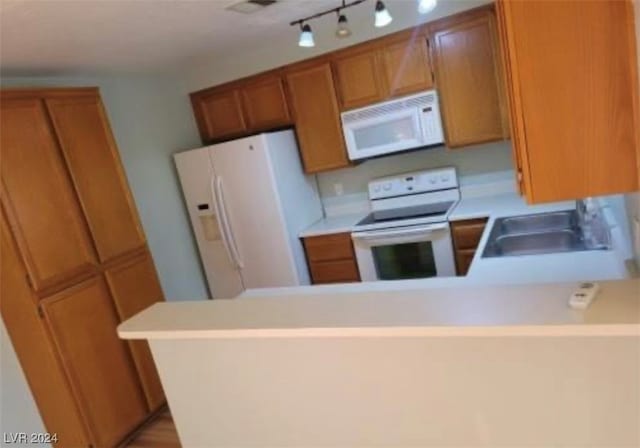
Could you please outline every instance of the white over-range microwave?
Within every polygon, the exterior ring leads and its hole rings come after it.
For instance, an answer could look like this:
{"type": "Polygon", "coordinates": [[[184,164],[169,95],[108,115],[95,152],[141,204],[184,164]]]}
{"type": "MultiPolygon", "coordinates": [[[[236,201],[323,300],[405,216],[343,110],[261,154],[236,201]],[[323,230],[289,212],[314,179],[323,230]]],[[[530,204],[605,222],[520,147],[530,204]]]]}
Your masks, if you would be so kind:
{"type": "Polygon", "coordinates": [[[444,140],[443,130],[436,90],[430,90],[421,93],[342,113],[341,118],[346,145],[350,159],[355,160],[385,155],[420,147],[443,144],[444,140]]]}

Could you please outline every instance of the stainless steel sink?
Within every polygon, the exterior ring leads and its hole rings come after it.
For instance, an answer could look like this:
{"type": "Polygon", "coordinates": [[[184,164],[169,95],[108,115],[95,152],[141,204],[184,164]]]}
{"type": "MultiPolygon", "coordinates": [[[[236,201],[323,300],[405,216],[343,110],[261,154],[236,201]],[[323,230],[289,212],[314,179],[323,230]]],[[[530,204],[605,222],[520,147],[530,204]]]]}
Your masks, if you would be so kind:
{"type": "Polygon", "coordinates": [[[501,221],[502,231],[503,234],[514,234],[568,229],[577,227],[577,216],[569,211],[556,212],[512,217],[505,218],[501,221]]]}
{"type": "Polygon", "coordinates": [[[559,252],[564,252],[583,249],[582,241],[579,235],[575,231],[567,229],[562,230],[544,231],[543,232],[524,234],[502,235],[495,239],[495,244],[497,249],[501,255],[526,255],[559,252]]]}
{"type": "Polygon", "coordinates": [[[577,211],[573,210],[503,218],[499,218],[495,221],[482,257],[493,257],[541,254],[587,250],[584,241],[581,230],[578,225],[577,211]]]}

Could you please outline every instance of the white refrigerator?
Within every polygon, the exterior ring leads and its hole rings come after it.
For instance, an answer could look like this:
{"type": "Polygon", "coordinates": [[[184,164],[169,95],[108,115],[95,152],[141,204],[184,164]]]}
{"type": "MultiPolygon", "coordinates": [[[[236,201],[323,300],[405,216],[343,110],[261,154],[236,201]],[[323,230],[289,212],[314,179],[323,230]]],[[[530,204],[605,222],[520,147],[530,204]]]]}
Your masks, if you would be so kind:
{"type": "Polygon", "coordinates": [[[304,250],[298,236],[302,230],[323,217],[323,211],[314,176],[304,174],[300,161],[296,140],[292,130],[267,133],[178,153],[174,157],[188,211],[212,298],[233,298],[246,289],[268,287],[293,286],[309,284],[309,277],[304,250]]]}

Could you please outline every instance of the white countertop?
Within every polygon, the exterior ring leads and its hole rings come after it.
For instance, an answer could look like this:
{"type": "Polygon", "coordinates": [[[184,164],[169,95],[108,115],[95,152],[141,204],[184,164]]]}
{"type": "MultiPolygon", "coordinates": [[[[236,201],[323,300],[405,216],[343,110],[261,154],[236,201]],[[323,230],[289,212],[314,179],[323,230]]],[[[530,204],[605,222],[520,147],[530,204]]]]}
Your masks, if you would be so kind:
{"type": "Polygon", "coordinates": [[[365,214],[359,213],[357,214],[350,214],[327,217],[322,219],[303,231],[299,235],[300,238],[340,233],[351,232],[353,227],[362,219],[367,215],[365,214]]]}
{"type": "Polygon", "coordinates": [[[571,209],[575,208],[575,201],[569,201],[546,204],[530,205],[526,203],[524,199],[515,193],[504,193],[498,195],[467,197],[463,196],[449,216],[449,221],[454,221],[487,217],[491,217],[495,218],[499,217],[538,213],[561,210],[571,209]]]}
{"type": "MultiPolygon", "coordinates": [[[[464,195],[452,211],[449,217],[449,221],[454,221],[494,216],[494,217],[563,210],[575,207],[575,203],[571,201],[550,204],[528,205],[517,193],[502,193],[497,195],[479,196],[466,198],[464,195]]],[[[352,214],[338,215],[324,218],[318,221],[300,233],[299,237],[305,237],[347,232],[351,232],[358,221],[364,218],[367,213],[350,213],[352,214]]]]}
{"type": "Polygon", "coordinates": [[[286,295],[276,298],[250,298],[189,302],[162,302],[154,305],[118,326],[118,334],[124,339],[262,338],[271,337],[403,337],[430,336],[434,337],[557,336],[640,336],[640,279],[619,281],[602,282],[599,295],[586,311],[572,310],[567,304],[570,295],[576,288],[576,283],[444,288],[425,288],[406,291],[384,291],[325,295],[321,294],[286,295]]]}

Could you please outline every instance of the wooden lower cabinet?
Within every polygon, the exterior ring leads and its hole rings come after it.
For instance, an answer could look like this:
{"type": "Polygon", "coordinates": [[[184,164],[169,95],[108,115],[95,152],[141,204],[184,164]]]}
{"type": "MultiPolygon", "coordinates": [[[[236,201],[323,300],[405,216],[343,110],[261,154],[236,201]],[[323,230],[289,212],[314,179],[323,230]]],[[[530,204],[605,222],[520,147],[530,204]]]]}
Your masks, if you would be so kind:
{"type": "Polygon", "coordinates": [[[101,277],[96,277],[41,301],[41,306],[53,340],[59,354],[61,363],[67,375],[74,397],[79,403],[90,434],[98,447],[116,446],[147,417],[147,408],[135,369],[125,343],[114,336],[119,321],[105,282],[101,277]]]}
{"type": "Polygon", "coordinates": [[[0,228],[1,233],[0,248],[2,259],[0,267],[0,311],[9,336],[47,431],[57,434],[59,447],[87,447],[91,442],[76,402],[71,394],[70,384],[60,365],[58,352],[49,336],[46,324],[39,314],[36,305],[38,299],[30,287],[25,276],[26,271],[16,246],[4,219],[0,228]]]}
{"type": "Polygon", "coordinates": [[[469,269],[489,218],[474,219],[457,221],[451,222],[451,231],[455,254],[456,268],[457,275],[462,276],[466,275],[469,269]]]}
{"type": "MultiPolygon", "coordinates": [[[[145,253],[140,257],[106,271],[106,276],[120,320],[123,321],[152,305],[163,300],[163,294],[155,270],[153,262],[149,254],[145,253]]],[[[128,344],[131,350],[134,362],[139,374],[148,406],[151,410],[155,410],[165,403],[165,398],[161,383],[147,341],[129,341],[128,344]]]]}
{"type": "Polygon", "coordinates": [[[359,271],[350,234],[348,233],[339,233],[302,238],[304,245],[310,273],[313,284],[356,282],[360,281],[359,271]]]}

